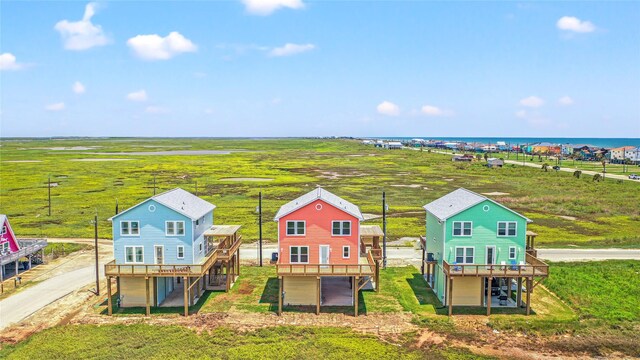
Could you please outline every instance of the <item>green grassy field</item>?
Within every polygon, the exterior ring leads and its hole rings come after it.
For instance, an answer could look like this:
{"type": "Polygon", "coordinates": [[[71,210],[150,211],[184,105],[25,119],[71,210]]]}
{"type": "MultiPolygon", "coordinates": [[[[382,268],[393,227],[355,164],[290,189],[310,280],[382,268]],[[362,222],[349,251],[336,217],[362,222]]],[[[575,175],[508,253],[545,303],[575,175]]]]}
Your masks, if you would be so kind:
{"type": "MultiPolygon", "coordinates": [[[[593,183],[589,178],[575,179],[568,173],[543,172],[536,169],[512,165],[499,169],[489,169],[479,164],[455,164],[448,155],[408,150],[389,151],[362,145],[357,141],[300,139],[90,139],[45,140],[3,140],[0,149],[0,211],[8,214],[18,236],[91,237],[94,231],[90,222],[97,210],[100,222],[100,236],[109,238],[112,234],[108,218],[114,214],[117,199],[121,211],[153,195],[154,176],[158,193],[178,186],[195,193],[197,183],[198,195],[217,205],[215,222],[241,224],[244,238],[249,241],[257,239],[257,216],[255,212],[259,192],[263,191],[264,229],[265,238],[274,240],[276,236],[275,222],[270,221],[280,205],[320,185],[359,205],[364,213],[381,214],[381,193],[386,190],[389,207],[388,232],[390,239],[424,234],[424,216],[423,205],[459,187],[465,187],[477,192],[498,192],[509,193],[495,199],[535,220],[530,229],[540,234],[538,245],[559,245],[640,247],[640,236],[635,229],[640,228],[640,207],[630,205],[640,203],[640,187],[635,183],[611,181],[593,183]],[[244,150],[224,155],[127,155],[122,152],[186,150],[235,150],[244,150]],[[48,217],[47,198],[47,181],[49,174],[55,186],[51,188],[52,215],[48,217]],[[52,147],[97,146],[88,150],[51,150],[52,147]],[[229,178],[266,178],[272,181],[226,180],[229,178]],[[132,159],[125,161],[113,161],[109,159],[132,159]]],[[[380,224],[380,218],[369,222],[380,224]]]]}

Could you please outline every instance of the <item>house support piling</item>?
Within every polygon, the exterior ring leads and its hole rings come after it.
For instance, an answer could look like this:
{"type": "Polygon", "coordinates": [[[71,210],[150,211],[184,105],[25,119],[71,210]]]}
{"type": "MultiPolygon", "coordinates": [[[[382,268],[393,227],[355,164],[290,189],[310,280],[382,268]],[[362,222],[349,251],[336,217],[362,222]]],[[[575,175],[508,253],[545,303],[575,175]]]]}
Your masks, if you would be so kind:
{"type": "Polygon", "coordinates": [[[358,315],[358,305],[359,301],[358,297],[359,291],[359,277],[354,275],[352,284],[354,291],[354,300],[353,298],[354,304],[354,313],[357,318],[358,315]]]}
{"type": "Polygon", "coordinates": [[[527,290],[526,299],[526,315],[530,315],[530,314],[531,306],[530,308],[531,300],[531,296],[530,296],[532,288],[532,284],[533,282],[531,278],[527,278],[526,283],[526,292],[527,290]]]}
{"type": "Polygon", "coordinates": [[[150,316],[150,279],[149,277],[145,277],[146,293],[146,316],[150,316]]]}
{"type": "Polygon", "coordinates": [[[452,315],[453,303],[453,296],[452,298],[453,290],[453,277],[449,277],[448,295],[448,304],[449,308],[448,311],[448,315],[450,316],[452,315]]]}
{"type": "Polygon", "coordinates": [[[188,290],[189,292],[188,280],[189,278],[185,276],[184,278],[183,276],[184,301],[184,315],[185,317],[188,316],[189,299],[188,290]]]}
{"type": "Polygon", "coordinates": [[[282,299],[283,293],[283,278],[281,275],[278,279],[279,286],[278,297],[278,314],[279,316],[282,314],[283,298],[282,299]]]}
{"type": "Polygon", "coordinates": [[[111,282],[111,278],[109,277],[107,277],[107,311],[109,316],[113,315],[112,314],[112,307],[111,282]]]}
{"type": "Polygon", "coordinates": [[[318,276],[317,279],[317,297],[316,302],[317,300],[316,309],[316,314],[318,315],[320,314],[321,296],[321,277],[318,276]]]}
{"type": "Polygon", "coordinates": [[[491,292],[492,277],[488,277],[488,293],[486,303],[487,301],[487,316],[490,316],[491,312],[492,295],[491,292]]]}

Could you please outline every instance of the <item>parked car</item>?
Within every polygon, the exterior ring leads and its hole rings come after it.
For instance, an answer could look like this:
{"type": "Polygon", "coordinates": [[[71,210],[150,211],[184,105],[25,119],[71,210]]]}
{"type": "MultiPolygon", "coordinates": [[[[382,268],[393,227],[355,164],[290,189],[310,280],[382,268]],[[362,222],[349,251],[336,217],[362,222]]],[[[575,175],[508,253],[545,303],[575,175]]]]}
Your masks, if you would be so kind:
{"type": "Polygon", "coordinates": [[[560,166],[556,166],[558,165],[554,166],[553,165],[553,170],[558,171],[560,170],[560,166]]]}
{"type": "Polygon", "coordinates": [[[640,175],[634,174],[630,174],[628,177],[629,179],[636,180],[640,180],[640,175]]]}

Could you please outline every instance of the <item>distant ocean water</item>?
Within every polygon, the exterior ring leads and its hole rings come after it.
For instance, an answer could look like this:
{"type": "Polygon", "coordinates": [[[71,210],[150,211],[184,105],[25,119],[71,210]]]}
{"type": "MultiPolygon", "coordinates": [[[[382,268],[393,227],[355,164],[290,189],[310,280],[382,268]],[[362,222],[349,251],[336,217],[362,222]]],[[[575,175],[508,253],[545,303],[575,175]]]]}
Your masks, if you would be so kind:
{"type": "Polygon", "coordinates": [[[640,146],[640,138],[543,138],[545,137],[533,138],[499,137],[440,137],[418,136],[412,137],[373,137],[373,139],[396,140],[408,140],[416,138],[425,139],[449,141],[460,141],[470,143],[490,143],[494,144],[498,141],[503,141],[511,145],[522,144],[529,144],[543,142],[547,142],[555,144],[583,144],[607,148],[612,148],[624,146],[640,146]]]}

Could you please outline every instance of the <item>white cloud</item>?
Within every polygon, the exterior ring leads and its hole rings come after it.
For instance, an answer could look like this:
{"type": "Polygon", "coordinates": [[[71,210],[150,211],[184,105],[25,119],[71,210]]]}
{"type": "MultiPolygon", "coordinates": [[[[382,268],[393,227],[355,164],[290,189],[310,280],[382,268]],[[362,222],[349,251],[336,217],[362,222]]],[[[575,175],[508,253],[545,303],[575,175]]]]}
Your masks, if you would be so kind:
{"type": "Polygon", "coordinates": [[[60,102],[51,104],[45,106],[45,109],[48,111],[61,111],[65,109],[65,105],[64,102],[60,102]]]}
{"type": "Polygon", "coordinates": [[[527,116],[527,112],[524,110],[520,110],[515,113],[515,115],[516,117],[521,118],[525,118],[527,116]]]}
{"type": "Polygon", "coordinates": [[[377,106],[376,110],[377,109],[378,113],[389,116],[398,116],[400,113],[400,108],[395,104],[391,102],[387,101],[384,101],[378,105],[377,106]]]}
{"type": "Polygon", "coordinates": [[[141,90],[133,92],[132,92],[127,95],[127,99],[132,101],[141,102],[146,101],[148,98],[147,94],[145,90],[141,90]]]}
{"type": "Polygon", "coordinates": [[[560,98],[559,97],[558,103],[561,105],[567,106],[575,104],[572,98],[568,96],[564,96],[560,98]]]}
{"type": "Polygon", "coordinates": [[[179,54],[189,52],[197,52],[197,46],[190,40],[186,38],[178,32],[175,31],[170,33],[166,37],[162,37],[156,34],[144,35],[138,35],[128,40],[127,44],[139,58],[146,60],[167,60],[179,54]]]}
{"type": "Polygon", "coordinates": [[[0,70],[18,70],[23,69],[24,65],[17,62],[16,58],[13,54],[9,53],[2,53],[4,54],[0,54],[0,70]]]}
{"type": "Polygon", "coordinates": [[[421,109],[421,113],[427,116],[448,116],[453,114],[450,110],[445,110],[435,106],[431,105],[423,105],[421,109]]]}
{"type": "Polygon", "coordinates": [[[300,9],[305,7],[304,3],[300,0],[241,0],[245,7],[247,12],[256,15],[264,16],[272,14],[275,11],[281,8],[300,9]]]}
{"type": "Polygon", "coordinates": [[[583,21],[575,17],[569,16],[562,16],[557,22],[557,28],[562,30],[575,32],[582,33],[587,33],[595,31],[596,28],[594,24],[588,21],[583,21]]]}
{"type": "Polygon", "coordinates": [[[83,19],[75,22],[71,22],[67,20],[59,21],[54,27],[61,35],[63,40],[65,49],[78,51],[89,49],[93,47],[105,45],[109,43],[109,39],[104,33],[100,25],[95,25],[90,21],[96,12],[97,4],[93,2],[86,4],[83,19]]]}
{"type": "Polygon", "coordinates": [[[309,51],[315,49],[315,45],[311,44],[298,44],[288,43],[281,47],[273,48],[269,53],[270,56],[274,57],[289,56],[309,51]]]}
{"type": "Polygon", "coordinates": [[[145,110],[146,113],[155,114],[163,114],[168,113],[168,109],[162,107],[156,106],[148,106],[145,110]]]}
{"type": "Polygon", "coordinates": [[[77,94],[81,94],[85,93],[86,89],[85,87],[81,82],[77,81],[72,85],[72,88],[73,92],[77,94]]]}
{"type": "Polygon", "coordinates": [[[544,100],[536,96],[530,96],[520,100],[520,105],[535,108],[540,107],[544,104],[544,100]]]}

